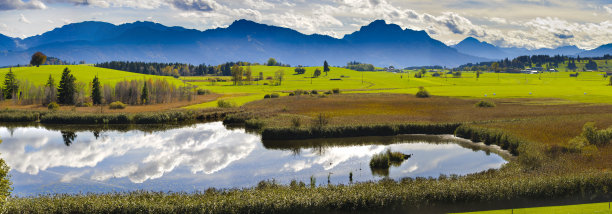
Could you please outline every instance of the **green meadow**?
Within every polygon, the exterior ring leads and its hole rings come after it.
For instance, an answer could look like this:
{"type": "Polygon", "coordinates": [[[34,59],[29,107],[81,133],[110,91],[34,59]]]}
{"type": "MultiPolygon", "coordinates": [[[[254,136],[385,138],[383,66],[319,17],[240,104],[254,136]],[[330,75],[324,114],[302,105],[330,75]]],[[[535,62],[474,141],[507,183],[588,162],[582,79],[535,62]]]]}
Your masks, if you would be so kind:
{"type": "MultiPolygon", "coordinates": [[[[332,67],[329,73],[322,73],[318,78],[311,78],[316,68],[323,70],[323,67],[307,67],[304,74],[296,74],[293,67],[263,66],[251,66],[253,77],[258,77],[260,72],[263,73],[264,80],[249,83],[245,82],[241,85],[233,85],[231,77],[203,76],[190,76],[177,78],[133,73],[84,65],[47,65],[49,66],[12,68],[18,79],[44,85],[50,73],[58,82],[64,68],[68,67],[79,82],[89,82],[97,74],[103,84],[111,84],[122,80],[156,78],[163,78],[175,84],[192,84],[222,95],[219,99],[225,99],[239,106],[252,101],[263,99],[265,94],[278,93],[282,96],[286,96],[292,91],[300,89],[307,91],[317,90],[321,93],[338,87],[343,93],[390,93],[413,94],[422,86],[435,96],[474,98],[552,98],[546,103],[570,103],[574,102],[591,103],[612,103],[612,91],[604,72],[580,72],[579,77],[569,77],[570,72],[548,72],[537,74],[480,73],[479,79],[474,72],[462,72],[461,77],[455,78],[450,74],[445,74],[439,77],[433,77],[431,71],[421,78],[413,77],[418,71],[411,70],[404,73],[379,72],[361,72],[342,68],[332,67]],[[280,85],[273,85],[275,73],[280,70],[284,71],[284,77],[280,85]],[[218,78],[225,81],[214,82],[210,80],[218,78]]],[[[190,109],[197,108],[215,107],[217,102],[213,101],[185,107],[190,109]]],[[[2,68],[0,72],[0,78],[8,72],[9,68],[2,68]]],[[[599,64],[608,66],[601,60],[599,64]]]]}
{"type": "Polygon", "coordinates": [[[48,79],[49,75],[52,75],[57,85],[61,78],[61,74],[66,67],[70,69],[72,74],[74,75],[78,82],[91,82],[96,74],[99,77],[101,84],[113,84],[122,80],[143,79],[153,78],[166,79],[170,82],[176,84],[184,84],[180,81],[172,77],[166,77],[133,73],[129,72],[115,70],[95,67],[86,65],[45,65],[38,67],[27,67],[5,68],[0,69],[0,76],[3,80],[6,73],[11,69],[15,74],[17,79],[23,82],[26,80],[37,85],[45,84],[48,79]]]}
{"type": "MultiPolygon", "coordinates": [[[[530,213],[553,214],[561,214],[559,213],[568,214],[573,214],[594,213],[607,214],[612,213],[609,202],[605,202],[603,203],[597,203],[576,205],[558,206],[545,207],[529,208],[517,209],[497,210],[491,211],[473,212],[468,213],[470,214],[525,214],[530,213]]],[[[463,214],[468,214],[467,212],[463,214]]]]}
{"type": "MultiPolygon", "coordinates": [[[[296,75],[292,68],[286,67],[264,66],[252,66],[253,76],[263,73],[264,78],[273,77],[276,71],[283,70],[285,75],[280,86],[272,86],[272,80],[264,80],[234,87],[230,77],[222,77],[227,81],[212,83],[208,81],[214,77],[180,77],[190,83],[210,90],[216,93],[229,94],[235,94],[224,98],[240,104],[255,100],[262,99],[265,94],[278,93],[285,96],[291,91],[299,89],[310,91],[312,90],[327,91],[337,87],[344,93],[405,93],[414,94],[420,86],[425,87],[432,95],[439,96],[474,98],[549,98],[553,99],[558,103],[579,102],[590,103],[612,103],[612,91],[608,79],[604,77],[605,72],[581,72],[578,77],[569,77],[570,72],[548,72],[537,74],[482,73],[478,79],[474,72],[463,72],[461,78],[453,78],[450,74],[439,77],[432,77],[430,71],[423,78],[415,78],[414,74],[418,71],[406,71],[406,73],[374,72],[362,72],[339,68],[332,68],[328,75],[323,74],[316,78],[310,78],[316,68],[321,69],[321,67],[308,67],[305,74],[296,75]]],[[[214,102],[190,107],[206,107],[215,106],[214,102]]]]}

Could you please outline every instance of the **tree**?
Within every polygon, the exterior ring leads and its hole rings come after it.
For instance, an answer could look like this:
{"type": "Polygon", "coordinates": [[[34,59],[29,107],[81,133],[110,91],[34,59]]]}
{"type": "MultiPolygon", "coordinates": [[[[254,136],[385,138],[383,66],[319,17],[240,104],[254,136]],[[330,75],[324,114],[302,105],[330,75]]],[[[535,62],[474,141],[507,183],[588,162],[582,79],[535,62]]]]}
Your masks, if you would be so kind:
{"type": "Polygon", "coordinates": [[[245,77],[246,77],[247,84],[251,85],[252,83],[253,78],[252,77],[252,70],[250,66],[247,66],[245,73],[245,77]]]}
{"type": "Polygon", "coordinates": [[[327,74],[330,70],[329,65],[325,59],[324,64],[324,71],[326,74],[327,77],[327,74]]]}
{"type": "Polygon", "coordinates": [[[43,104],[47,105],[48,104],[52,102],[55,102],[57,98],[57,89],[53,78],[50,74],[48,79],[45,85],[45,100],[43,104]]]}
{"type": "Polygon", "coordinates": [[[102,96],[100,83],[98,78],[96,74],[92,82],[92,92],[91,96],[93,104],[96,105],[102,104],[102,96]]]}
{"type": "Polygon", "coordinates": [[[497,73],[498,71],[499,73],[499,64],[498,62],[494,62],[493,64],[492,62],[491,68],[493,71],[497,73]]]}
{"type": "Polygon", "coordinates": [[[294,71],[298,74],[304,74],[306,70],[305,69],[301,67],[296,67],[294,71]]]}
{"type": "Polygon", "coordinates": [[[259,72],[258,82],[264,79],[264,77],[263,72],[259,72]]]}
{"type": "Polygon", "coordinates": [[[317,68],[314,72],[313,75],[313,77],[319,77],[321,74],[321,70],[317,68]]]}
{"type": "Polygon", "coordinates": [[[423,75],[425,75],[427,71],[426,70],[425,68],[422,68],[418,71],[423,75]]]}
{"type": "Polygon", "coordinates": [[[244,71],[242,67],[236,64],[231,67],[232,80],[233,78],[234,85],[240,85],[242,84],[242,80],[243,72],[244,71]]]}
{"type": "Polygon", "coordinates": [[[39,65],[40,65],[44,64],[47,58],[47,56],[40,52],[36,52],[36,53],[32,55],[31,59],[30,64],[39,67],[39,65]]]}
{"type": "Polygon", "coordinates": [[[476,78],[479,79],[480,74],[480,70],[477,70],[476,73],[476,78]]]}
{"type": "Polygon", "coordinates": [[[267,62],[267,66],[273,66],[277,65],[277,61],[273,58],[269,58],[269,60],[267,62]]]}
{"type": "Polygon", "coordinates": [[[19,83],[15,75],[12,71],[12,68],[10,68],[8,73],[5,75],[5,79],[4,84],[3,93],[6,99],[13,99],[18,91],[19,87],[19,83]]]}
{"type": "Polygon", "coordinates": [[[66,104],[74,104],[74,97],[76,90],[76,78],[70,73],[71,71],[66,67],[63,72],[62,75],[58,88],[58,99],[59,103],[66,104]]]}
{"type": "Polygon", "coordinates": [[[141,103],[146,105],[147,104],[149,103],[149,95],[148,90],[147,83],[145,80],[141,93],[141,103]]]}
{"type": "Polygon", "coordinates": [[[589,70],[594,70],[594,71],[598,70],[598,66],[596,62],[590,59],[586,65],[585,63],[585,68],[589,70]]]}
{"type": "Polygon", "coordinates": [[[279,70],[275,72],[275,79],[278,81],[278,85],[281,85],[282,83],[282,81],[284,77],[284,72],[283,70],[279,70]]]}

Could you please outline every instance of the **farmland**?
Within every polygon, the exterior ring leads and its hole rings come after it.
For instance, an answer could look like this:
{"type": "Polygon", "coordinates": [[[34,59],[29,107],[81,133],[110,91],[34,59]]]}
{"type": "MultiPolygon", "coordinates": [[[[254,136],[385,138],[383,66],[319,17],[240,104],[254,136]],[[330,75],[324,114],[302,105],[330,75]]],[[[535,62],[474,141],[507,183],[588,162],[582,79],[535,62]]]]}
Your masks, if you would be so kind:
{"type": "MultiPolygon", "coordinates": [[[[540,74],[481,73],[478,77],[476,73],[465,71],[458,78],[448,73],[435,78],[430,71],[422,78],[415,78],[416,70],[408,70],[403,73],[379,72],[361,72],[335,67],[327,74],[311,79],[315,70],[323,67],[305,67],[305,74],[296,74],[291,67],[251,65],[253,77],[258,77],[261,71],[264,80],[235,84],[230,77],[208,76],[164,77],[130,73],[81,65],[69,66],[78,81],[87,81],[97,74],[103,84],[132,79],[163,78],[176,85],[193,85],[213,93],[199,96],[195,100],[149,105],[134,105],[122,110],[106,110],[96,106],[73,108],[63,105],[58,112],[51,112],[41,105],[21,105],[6,101],[2,102],[3,111],[0,116],[20,114],[29,111],[36,112],[30,121],[47,122],[52,121],[70,122],[71,118],[82,123],[89,121],[104,121],[116,117],[123,118],[120,123],[144,123],[148,121],[167,123],[178,122],[159,113],[173,111],[167,115],[181,115],[181,121],[194,121],[203,114],[223,112],[227,123],[242,123],[263,137],[267,133],[290,138],[298,133],[300,137],[349,135],[356,137],[371,133],[407,134],[419,128],[428,131],[419,133],[453,134],[489,145],[496,145],[514,155],[502,168],[456,177],[435,177],[360,183],[320,186],[280,185],[270,181],[262,181],[254,188],[219,190],[211,189],[201,193],[156,193],[142,192],[111,194],[92,194],[8,199],[7,207],[10,211],[23,210],[38,212],[48,207],[55,212],[81,211],[88,212],[132,211],[145,208],[150,211],[236,212],[254,209],[262,212],[293,211],[305,208],[316,210],[349,210],[374,208],[407,207],[445,203],[560,198],[568,195],[588,197],[592,194],[609,196],[612,148],[610,144],[574,148],[570,142],[583,133],[583,125],[593,121],[600,130],[612,126],[612,87],[604,72],[579,72],[578,77],[570,77],[570,72],[547,72],[540,74]],[[428,98],[418,98],[414,94],[423,86],[432,96],[428,98]],[[229,101],[234,106],[218,108],[218,100],[229,101]],[[492,107],[479,107],[475,104],[482,100],[492,103],[492,107]],[[279,98],[264,99],[265,94],[280,94],[279,98]],[[285,73],[281,81],[275,78],[281,69],[285,73]],[[290,96],[297,90],[302,90],[310,93],[290,96]],[[325,117],[325,123],[317,124],[316,119],[325,117]],[[238,199],[244,199],[245,203],[229,203],[238,199]],[[184,206],[176,205],[177,200],[184,202],[184,206]],[[122,204],[121,210],[115,207],[116,203],[122,204]],[[339,89],[339,93],[332,93],[332,89],[339,89]],[[133,200],[140,205],[129,204],[133,200]]],[[[43,84],[51,73],[57,80],[65,66],[43,66],[12,69],[17,78],[43,84]]],[[[9,69],[1,69],[0,73],[5,74],[9,69]]]]}

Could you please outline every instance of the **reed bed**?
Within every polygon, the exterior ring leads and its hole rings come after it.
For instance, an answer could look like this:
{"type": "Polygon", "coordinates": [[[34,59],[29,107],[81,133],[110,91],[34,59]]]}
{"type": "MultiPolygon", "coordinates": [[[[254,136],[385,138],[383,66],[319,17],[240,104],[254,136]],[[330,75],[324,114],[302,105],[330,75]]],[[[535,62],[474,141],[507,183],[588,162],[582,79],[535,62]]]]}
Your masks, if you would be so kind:
{"type": "Polygon", "coordinates": [[[263,140],[293,140],[300,139],[323,138],[359,137],[362,136],[388,136],[402,134],[453,134],[456,128],[462,124],[456,123],[440,123],[438,124],[391,124],[369,125],[338,126],[315,128],[288,128],[276,127],[264,128],[261,133],[263,140]]]}
{"type": "Polygon", "coordinates": [[[210,189],[204,192],[192,193],[168,193],[144,192],[66,195],[43,195],[35,197],[11,198],[6,202],[5,209],[6,213],[295,213],[364,210],[380,208],[406,210],[444,203],[458,204],[470,202],[497,201],[504,201],[516,199],[550,199],[577,196],[589,197],[593,195],[611,197],[612,177],[611,172],[597,172],[544,176],[525,175],[521,176],[511,176],[512,171],[508,169],[507,175],[495,175],[499,173],[491,171],[465,177],[452,177],[403,179],[399,182],[387,179],[376,182],[368,182],[349,185],[332,185],[313,187],[302,185],[285,186],[281,185],[259,185],[253,188],[221,190],[210,189]]]}

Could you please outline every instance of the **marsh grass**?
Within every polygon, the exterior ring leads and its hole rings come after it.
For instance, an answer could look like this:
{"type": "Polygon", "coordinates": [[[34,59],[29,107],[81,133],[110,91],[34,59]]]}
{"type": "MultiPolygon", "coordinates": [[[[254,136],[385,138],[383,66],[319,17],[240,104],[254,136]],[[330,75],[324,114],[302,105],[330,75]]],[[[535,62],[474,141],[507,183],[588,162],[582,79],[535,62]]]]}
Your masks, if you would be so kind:
{"type": "Polygon", "coordinates": [[[500,201],[516,199],[528,200],[561,198],[569,195],[580,196],[605,195],[610,196],[609,190],[612,189],[612,174],[608,172],[594,172],[543,176],[525,175],[517,176],[515,171],[508,170],[502,174],[492,171],[480,173],[464,177],[403,179],[399,182],[385,178],[379,182],[368,182],[349,185],[329,185],[317,187],[316,182],[311,176],[310,189],[298,184],[294,186],[276,185],[275,182],[265,181],[252,188],[219,190],[191,193],[168,193],[146,192],[64,195],[41,195],[36,197],[10,198],[5,205],[6,213],[177,213],[290,213],[344,211],[364,210],[380,208],[396,209],[438,205],[442,203],[453,203],[458,204],[467,202],[500,201]]]}

